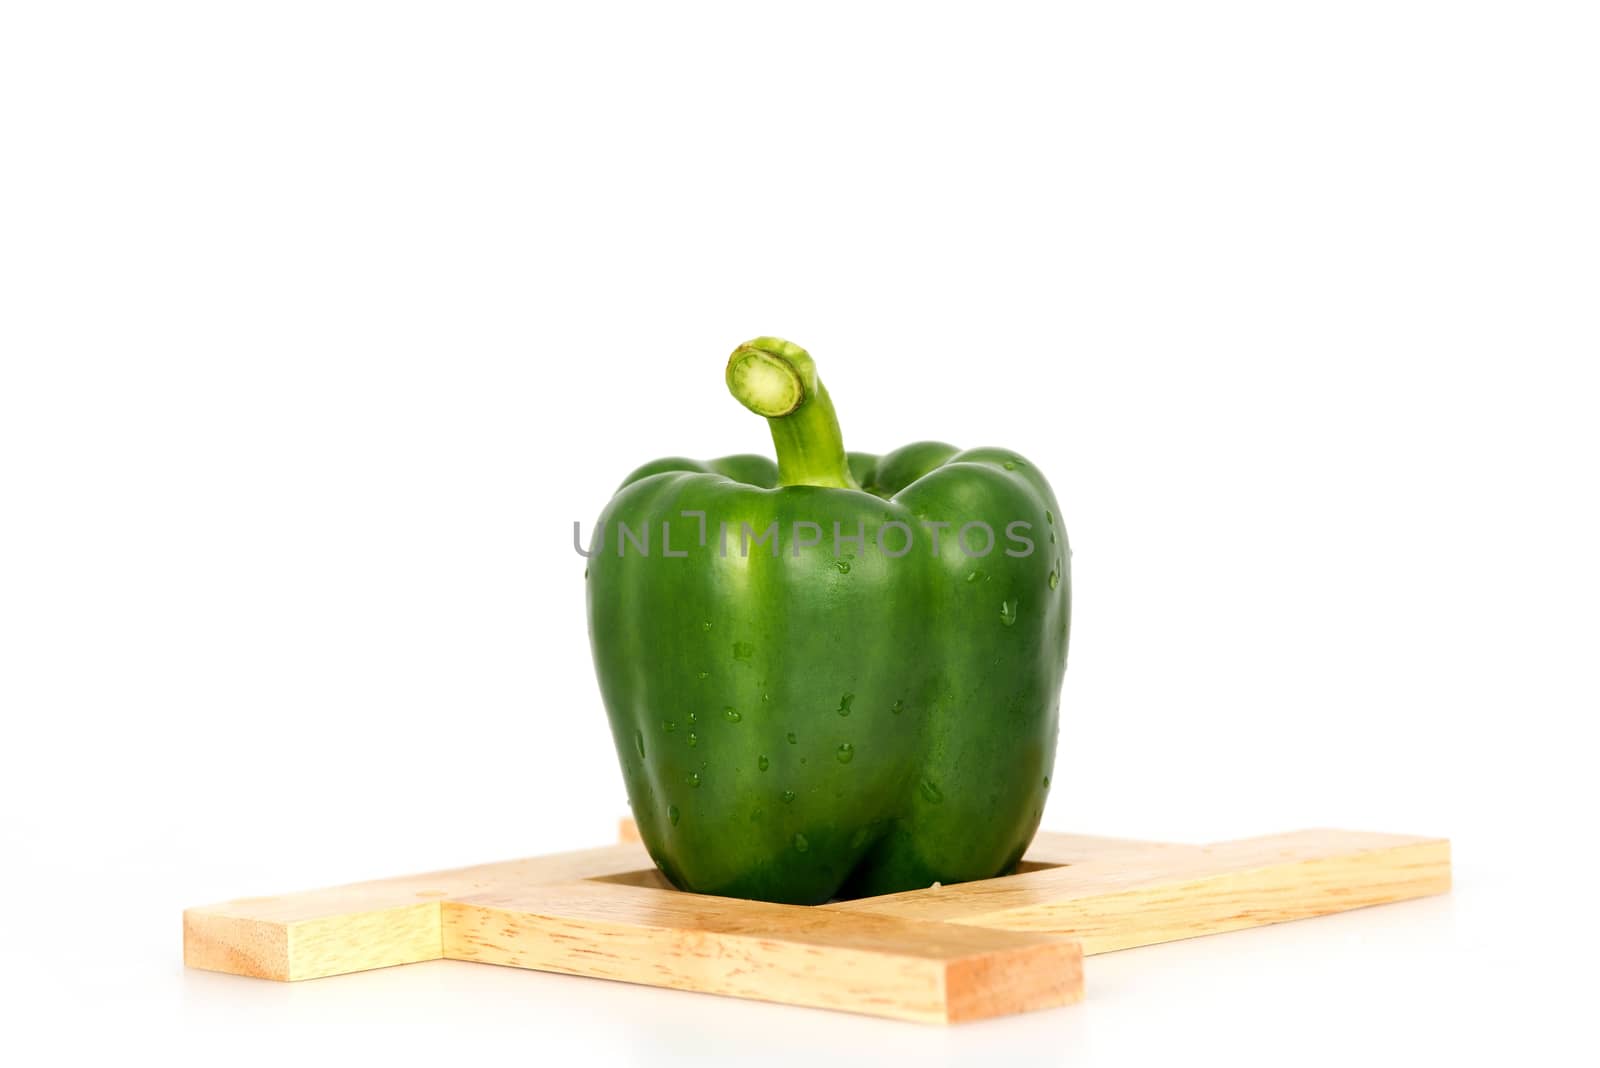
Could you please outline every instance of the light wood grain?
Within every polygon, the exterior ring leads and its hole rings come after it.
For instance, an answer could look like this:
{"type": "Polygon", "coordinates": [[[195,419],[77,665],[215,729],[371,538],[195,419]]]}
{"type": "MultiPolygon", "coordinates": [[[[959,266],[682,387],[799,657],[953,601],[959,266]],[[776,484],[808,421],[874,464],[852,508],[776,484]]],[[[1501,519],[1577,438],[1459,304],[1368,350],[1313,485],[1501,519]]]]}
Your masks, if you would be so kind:
{"type": "Polygon", "coordinates": [[[279,980],[307,979],[441,958],[442,948],[440,903],[445,899],[485,890],[537,885],[651,869],[649,857],[640,844],[622,845],[507,861],[269,897],[245,898],[186,910],[183,917],[184,961],[190,967],[279,980]]]}
{"type": "Polygon", "coordinates": [[[1068,1003],[1082,995],[1081,955],[1267,924],[1444,892],[1450,887],[1449,844],[1446,840],[1342,831],[1307,831],[1202,847],[1067,834],[1040,833],[1014,876],[808,908],[685,894],[670,887],[651,863],[630,822],[622,821],[622,845],[196,908],[184,913],[184,958],[190,966],[289,981],[446,957],[918,1020],[951,1022],[1068,1003]]]}
{"type": "Polygon", "coordinates": [[[444,953],[446,957],[927,1022],[955,1022],[1072,1003],[1082,997],[1081,953],[1076,942],[1055,937],[722,898],[610,883],[588,882],[473,895],[444,905],[444,953]]]}
{"type": "Polygon", "coordinates": [[[1109,857],[994,879],[832,904],[826,908],[1009,930],[1057,933],[1080,939],[1086,955],[1297,919],[1446,892],[1450,886],[1449,844],[1447,840],[1333,830],[1311,830],[1202,847],[1121,851],[1109,857]]]}

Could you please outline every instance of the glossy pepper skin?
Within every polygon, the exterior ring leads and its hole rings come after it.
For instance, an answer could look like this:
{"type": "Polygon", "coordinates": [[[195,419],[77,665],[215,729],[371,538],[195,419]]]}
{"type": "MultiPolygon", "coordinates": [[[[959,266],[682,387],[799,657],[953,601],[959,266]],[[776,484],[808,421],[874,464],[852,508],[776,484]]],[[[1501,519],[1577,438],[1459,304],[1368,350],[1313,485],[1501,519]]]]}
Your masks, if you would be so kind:
{"type": "Polygon", "coordinates": [[[674,885],[693,892],[805,904],[991,877],[1011,871],[1036,831],[1052,773],[1070,621],[1069,547],[1053,492],[1038,469],[1009,450],[919,442],[880,456],[845,452],[831,402],[806,351],[778,338],[760,338],[738,348],[728,362],[727,381],[735,396],[770,423],[780,462],[749,454],[702,462],[674,457],[649,463],[626,477],[591,538],[586,590],[594,661],[634,817],[651,856],[674,885]],[[756,542],[776,521],[779,540],[756,542]]]}

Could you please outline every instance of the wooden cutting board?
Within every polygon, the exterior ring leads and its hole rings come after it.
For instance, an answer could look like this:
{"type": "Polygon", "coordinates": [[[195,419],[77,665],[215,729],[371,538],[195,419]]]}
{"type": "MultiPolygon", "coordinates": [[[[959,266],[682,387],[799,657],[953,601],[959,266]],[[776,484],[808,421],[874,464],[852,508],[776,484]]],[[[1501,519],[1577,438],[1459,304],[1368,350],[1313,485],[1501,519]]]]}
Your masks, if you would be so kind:
{"type": "Polygon", "coordinates": [[[1197,847],[1041,831],[1014,875],[813,907],[782,905],[685,893],[672,888],[653,866],[630,822],[624,820],[619,845],[270,897],[246,898],[184,911],[184,963],[198,968],[290,982],[435,959],[474,961],[934,1023],[951,1023],[1068,1004],[1083,997],[1082,956],[1445,893],[1452,877],[1447,839],[1316,829],[1197,847]]]}

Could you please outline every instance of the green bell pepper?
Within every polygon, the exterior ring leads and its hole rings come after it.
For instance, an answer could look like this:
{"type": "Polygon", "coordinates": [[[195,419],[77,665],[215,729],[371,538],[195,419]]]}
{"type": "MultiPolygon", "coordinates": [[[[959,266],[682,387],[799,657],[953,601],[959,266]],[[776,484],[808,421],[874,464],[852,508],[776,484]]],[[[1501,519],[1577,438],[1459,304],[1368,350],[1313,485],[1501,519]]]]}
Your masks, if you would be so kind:
{"type": "Polygon", "coordinates": [[[1002,875],[1013,869],[1035,832],[1050,784],[1070,623],[1069,547],[1052,491],[1038,469],[1009,450],[919,442],[880,456],[845,452],[833,405],[806,351],[778,338],[759,338],[734,350],[725,375],[733,396],[769,421],[778,461],[747,454],[704,462],[660,459],[630,473],[604,511],[585,555],[590,633],[596,670],[635,820],[651,856],[673,885],[688,891],[793,903],[814,903],[1002,875]]]}

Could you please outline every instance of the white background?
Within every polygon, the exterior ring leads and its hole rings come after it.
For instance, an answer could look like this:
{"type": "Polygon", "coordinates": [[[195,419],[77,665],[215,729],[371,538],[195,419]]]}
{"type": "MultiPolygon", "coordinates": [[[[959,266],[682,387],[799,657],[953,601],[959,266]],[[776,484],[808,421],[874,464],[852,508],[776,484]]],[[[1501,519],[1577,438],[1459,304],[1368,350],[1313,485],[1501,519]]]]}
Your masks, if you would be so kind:
{"type": "Polygon", "coordinates": [[[79,1053],[276,1064],[374,1054],[401,1061],[826,1060],[1326,1063],[1576,1052],[1597,949],[1592,904],[1597,622],[1596,363],[1600,258],[1597,21],[1591,4],[1457,2],[726,5],[279,3],[6,3],[0,13],[0,648],[6,1039],[47,1060],[79,1053]],[[1015,447],[1052,477],[1074,545],[1075,627],[1048,827],[1193,842],[1325,825],[1451,836],[1459,886],[1451,898],[1091,959],[1084,1005],[950,1031],[464,964],[432,964],[287,987],[182,970],[178,919],[184,905],[603,843],[626,807],[590,665],[572,520],[592,521],[619,477],[646,458],[767,450],[766,428],[725,394],[721,364],[735,343],[762,332],[790,336],[815,354],[853,448],[880,451],[922,436],[1015,447]]]}

